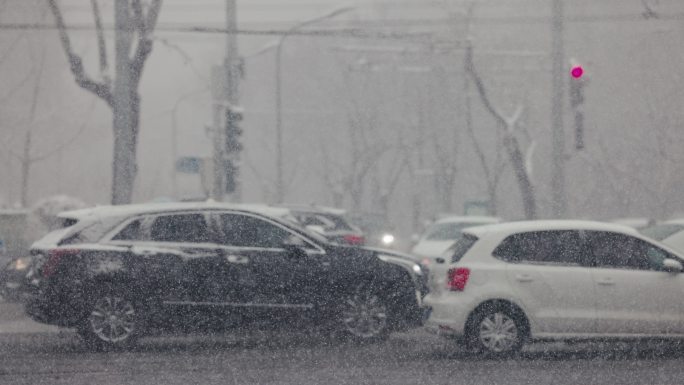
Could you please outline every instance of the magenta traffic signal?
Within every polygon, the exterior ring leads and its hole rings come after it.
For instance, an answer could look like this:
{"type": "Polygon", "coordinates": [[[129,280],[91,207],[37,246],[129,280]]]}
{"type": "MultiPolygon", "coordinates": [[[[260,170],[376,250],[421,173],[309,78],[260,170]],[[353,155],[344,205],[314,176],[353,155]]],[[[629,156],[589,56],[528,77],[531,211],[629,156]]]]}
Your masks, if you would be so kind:
{"type": "Polygon", "coordinates": [[[578,65],[572,67],[570,72],[572,77],[576,79],[582,78],[584,71],[582,67],[583,66],[578,65]]]}

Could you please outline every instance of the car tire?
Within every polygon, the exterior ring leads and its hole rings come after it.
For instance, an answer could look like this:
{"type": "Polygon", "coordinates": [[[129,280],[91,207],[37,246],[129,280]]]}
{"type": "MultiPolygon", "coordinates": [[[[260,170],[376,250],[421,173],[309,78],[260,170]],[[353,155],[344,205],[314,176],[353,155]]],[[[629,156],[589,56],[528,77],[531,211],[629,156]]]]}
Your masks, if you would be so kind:
{"type": "Polygon", "coordinates": [[[107,285],[96,290],[88,297],[84,316],[77,330],[88,347],[95,350],[111,350],[130,349],[134,347],[142,331],[141,312],[142,308],[139,303],[129,296],[124,289],[119,289],[113,286],[107,285]]]}
{"type": "Polygon", "coordinates": [[[336,313],[338,335],[343,339],[358,343],[369,343],[382,341],[388,339],[393,320],[391,309],[385,298],[379,293],[373,290],[367,285],[362,285],[351,291],[342,298],[336,313]]]}
{"type": "Polygon", "coordinates": [[[502,358],[511,356],[519,352],[523,345],[525,340],[526,332],[524,316],[506,306],[496,305],[477,311],[473,316],[469,323],[466,333],[466,340],[467,346],[476,352],[495,358],[502,358]]]}

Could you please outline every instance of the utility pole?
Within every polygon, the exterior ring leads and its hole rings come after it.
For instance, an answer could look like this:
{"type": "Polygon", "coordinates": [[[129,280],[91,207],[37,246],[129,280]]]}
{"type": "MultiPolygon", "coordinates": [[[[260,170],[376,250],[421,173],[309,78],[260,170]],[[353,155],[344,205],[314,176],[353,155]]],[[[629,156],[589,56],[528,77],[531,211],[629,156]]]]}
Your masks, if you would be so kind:
{"type": "Polygon", "coordinates": [[[565,155],[563,117],[564,83],[564,71],[563,22],[563,0],[553,0],[552,7],[552,105],[551,113],[552,117],[552,178],[551,182],[552,192],[552,215],[556,218],[565,217],[567,204],[565,190],[565,155]]]}
{"type": "MultiPolygon", "coordinates": [[[[235,109],[239,107],[239,85],[242,69],[242,61],[239,55],[239,51],[236,33],[228,33],[226,36],[226,55],[224,63],[225,71],[225,99],[227,103],[227,108],[235,109]]],[[[222,144],[224,152],[224,174],[227,179],[232,179],[227,177],[228,172],[233,173],[232,178],[235,183],[235,189],[232,195],[233,201],[241,201],[241,185],[239,177],[240,163],[240,151],[230,151],[228,148],[228,141],[223,139],[222,144]],[[227,167],[229,162],[235,167],[227,167]]],[[[237,31],[237,11],[236,0],[226,0],[226,29],[229,31],[237,31]]],[[[227,140],[229,135],[234,135],[230,131],[228,121],[223,127],[227,140]]],[[[223,186],[225,192],[226,184],[224,180],[223,186]]],[[[236,142],[239,138],[233,138],[236,142]]]]}
{"type": "MultiPolygon", "coordinates": [[[[237,31],[237,11],[236,0],[226,0],[226,47],[224,62],[222,66],[214,66],[212,73],[212,78],[214,99],[212,115],[214,140],[213,157],[213,179],[212,198],[218,201],[222,201],[226,194],[226,184],[229,161],[227,157],[231,156],[233,165],[239,165],[239,153],[228,153],[227,148],[227,125],[223,118],[225,108],[233,108],[239,106],[239,82],[241,71],[241,60],[238,53],[237,35],[233,32],[237,31]]],[[[237,187],[233,195],[233,200],[240,201],[240,183],[236,183],[237,187]]],[[[237,174],[239,167],[229,168],[237,174]]],[[[237,181],[237,175],[233,175],[233,179],[237,181]]]]}
{"type": "Polygon", "coordinates": [[[213,97],[212,112],[212,127],[211,131],[213,135],[213,182],[211,192],[211,197],[216,201],[222,201],[225,195],[224,172],[224,131],[221,123],[223,91],[224,75],[221,66],[216,65],[212,69],[212,93],[213,97]]]}

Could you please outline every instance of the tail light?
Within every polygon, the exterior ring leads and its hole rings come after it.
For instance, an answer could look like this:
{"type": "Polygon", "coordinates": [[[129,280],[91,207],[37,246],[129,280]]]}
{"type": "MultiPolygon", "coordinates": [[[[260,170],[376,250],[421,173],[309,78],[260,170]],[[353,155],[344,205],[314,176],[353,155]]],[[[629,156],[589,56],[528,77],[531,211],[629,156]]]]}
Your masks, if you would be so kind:
{"type": "Polygon", "coordinates": [[[470,269],[466,268],[453,268],[448,271],[448,275],[447,288],[452,291],[463,291],[468,281],[470,274],[470,269]]]}
{"type": "Polygon", "coordinates": [[[365,241],[365,240],[364,236],[358,235],[348,234],[350,235],[345,235],[343,239],[347,243],[353,245],[363,245],[365,241]]]}
{"type": "Polygon", "coordinates": [[[46,261],[42,266],[41,272],[43,277],[47,278],[53,275],[56,271],[62,258],[69,255],[74,255],[78,253],[78,250],[70,249],[53,249],[48,252],[48,257],[46,261]]]}

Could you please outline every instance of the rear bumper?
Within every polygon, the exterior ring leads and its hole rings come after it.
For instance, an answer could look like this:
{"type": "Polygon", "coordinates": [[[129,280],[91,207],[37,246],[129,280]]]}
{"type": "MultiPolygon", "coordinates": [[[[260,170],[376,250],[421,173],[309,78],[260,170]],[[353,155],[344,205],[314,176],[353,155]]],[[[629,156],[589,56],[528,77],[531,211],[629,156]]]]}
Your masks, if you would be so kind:
{"type": "Polygon", "coordinates": [[[443,294],[439,295],[429,294],[425,297],[424,303],[432,309],[428,318],[425,323],[425,326],[428,331],[441,335],[455,337],[463,336],[465,332],[465,325],[473,307],[473,301],[464,293],[459,293],[458,296],[443,294]]]}

